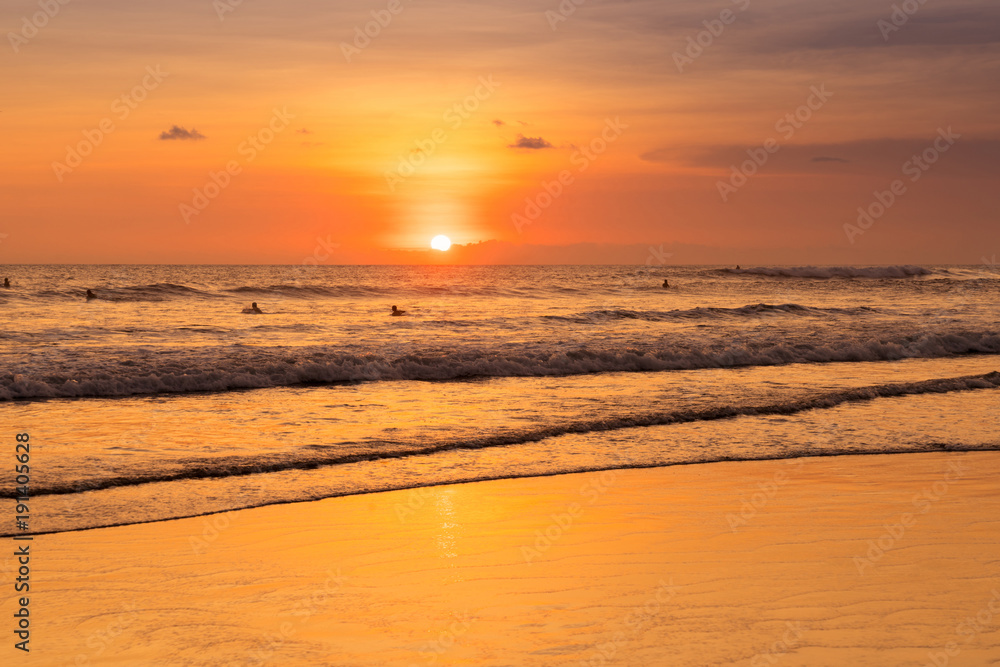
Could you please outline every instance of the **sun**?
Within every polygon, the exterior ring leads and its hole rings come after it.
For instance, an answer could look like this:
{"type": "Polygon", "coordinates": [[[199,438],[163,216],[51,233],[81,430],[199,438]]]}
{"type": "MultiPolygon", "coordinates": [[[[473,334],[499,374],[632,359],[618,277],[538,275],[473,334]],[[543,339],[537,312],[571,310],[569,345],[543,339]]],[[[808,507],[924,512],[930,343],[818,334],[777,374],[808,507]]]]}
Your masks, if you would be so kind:
{"type": "Polygon", "coordinates": [[[434,237],[431,241],[431,248],[436,250],[445,251],[449,250],[452,244],[450,239],[446,236],[442,235],[439,235],[434,237]]]}

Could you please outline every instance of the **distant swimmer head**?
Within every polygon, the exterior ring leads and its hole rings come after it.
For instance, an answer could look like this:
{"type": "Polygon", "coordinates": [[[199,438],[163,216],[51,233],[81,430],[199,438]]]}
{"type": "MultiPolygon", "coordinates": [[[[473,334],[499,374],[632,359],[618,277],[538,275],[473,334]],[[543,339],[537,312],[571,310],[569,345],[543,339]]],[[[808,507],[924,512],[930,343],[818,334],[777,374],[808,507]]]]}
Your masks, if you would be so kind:
{"type": "Polygon", "coordinates": [[[248,314],[263,314],[261,309],[258,306],[256,302],[253,302],[249,308],[244,308],[241,313],[248,314]]]}
{"type": "Polygon", "coordinates": [[[670,286],[669,283],[667,279],[666,278],[663,282],[662,287],[667,288],[671,287],[670,286]]]}
{"type": "Polygon", "coordinates": [[[5,288],[9,288],[10,286],[10,282],[8,277],[5,277],[4,280],[4,286],[5,288]]]}
{"type": "Polygon", "coordinates": [[[93,293],[91,289],[87,289],[86,292],[86,299],[88,300],[95,299],[96,295],[93,293]]]}
{"type": "Polygon", "coordinates": [[[391,313],[389,313],[393,316],[399,316],[403,315],[407,312],[406,311],[400,310],[397,309],[397,306],[393,305],[392,307],[391,305],[391,313]]]}
{"type": "Polygon", "coordinates": [[[736,268],[736,270],[741,270],[741,266],[739,265],[737,265],[736,268]]]}

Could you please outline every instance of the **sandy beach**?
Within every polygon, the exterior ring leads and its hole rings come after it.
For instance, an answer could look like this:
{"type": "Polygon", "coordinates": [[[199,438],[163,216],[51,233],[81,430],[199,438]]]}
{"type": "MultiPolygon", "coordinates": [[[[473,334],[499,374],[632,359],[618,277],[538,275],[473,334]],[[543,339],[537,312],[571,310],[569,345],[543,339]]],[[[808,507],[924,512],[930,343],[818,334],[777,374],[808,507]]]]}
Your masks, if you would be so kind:
{"type": "Polygon", "coordinates": [[[992,452],[810,458],[788,461],[722,463],[484,482],[290,504],[159,523],[40,536],[32,544],[32,649],[27,665],[135,664],[520,665],[717,665],[985,665],[1000,662],[1000,456],[992,452]]]}

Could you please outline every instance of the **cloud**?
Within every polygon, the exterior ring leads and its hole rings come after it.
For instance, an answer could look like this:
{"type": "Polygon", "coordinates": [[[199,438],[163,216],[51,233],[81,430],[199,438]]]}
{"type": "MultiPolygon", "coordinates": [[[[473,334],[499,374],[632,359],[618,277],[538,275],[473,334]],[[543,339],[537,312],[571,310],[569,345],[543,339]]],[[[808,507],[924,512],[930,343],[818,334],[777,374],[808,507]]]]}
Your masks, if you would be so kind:
{"type": "Polygon", "coordinates": [[[159,140],[199,140],[207,138],[193,127],[190,131],[182,127],[174,125],[169,131],[160,132],[159,140]]]}
{"type": "MultiPolygon", "coordinates": [[[[983,1],[955,2],[950,6],[934,6],[920,2],[920,8],[903,22],[893,24],[894,6],[887,2],[885,6],[859,0],[833,0],[823,3],[792,3],[779,0],[741,0],[733,9],[735,29],[726,28],[725,36],[711,49],[730,50],[741,57],[800,51],[820,51],[846,49],[881,49],[899,46],[915,46],[927,48],[992,44],[1000,41],[1000,8],[983,1]]],[[[613,3],[608,3],[604,19],[634,33],[659,36],[683,46],[687,38],[693,36],[692,27],[711,17],[706,14],[703,2],[678,0],[670,3],[636,2],[637,10],[612,15],[613,3]]],[[[728,67],[729,62],[721,61],[720,67],[728,67]]]]}
{"type": "MultiPolygon", "coordinates": [[[[829,163],[850,163],[848,171],[855,174],[876,173],[887,175],[900,173],[905,163],[921,156],[926,151],[933,148],[938,133],[928,133],[921,137],[882,139],[866,139],[833,143],[813,144],[781,145],[778,151],[770,155],[761,170],[771,174],[786,173],[829,173],[829,163]]],[[[674,146],[655,149],[641,154],[639,158],[647,162],[671,164],[682,167],[727,171],[751,158],[747,151],[764,150],[759,145],[704,145],[674,146]]],[[[1000,139],[974,137],[970,134],[959,138],[933,165],[935,175],[957,174],[983,177],[1000,173],[1000,139]]]]}
{"type": "Polygon", "coordinates": [[[524,135],[518,134],[517,141],[513,144],[511,144],[507,147],[514,148],[540,149],[551,148],[554,146],[542,137],[525,137],[524,135]]]}
{"type": "Polygon", "coordinates": [[[500,127],[501,127],[507,124],[502,120],[498,119],[494,119],[492,122],[495,126],[500,127]]]}

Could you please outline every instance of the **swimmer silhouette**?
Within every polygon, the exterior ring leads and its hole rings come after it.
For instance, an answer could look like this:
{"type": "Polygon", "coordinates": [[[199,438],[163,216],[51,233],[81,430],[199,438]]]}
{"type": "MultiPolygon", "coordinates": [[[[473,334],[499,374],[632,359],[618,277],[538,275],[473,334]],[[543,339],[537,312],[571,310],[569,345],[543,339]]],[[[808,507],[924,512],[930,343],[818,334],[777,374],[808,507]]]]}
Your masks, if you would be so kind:
{"type": "Polygon", "coordinates": [[[391,308],[391,312],[390,315],[393,316],[401,316],[406,314],[406,311],[396,309],[398,308],[394,304],[391,308]]]}
{"type": "Polygon", "coordinates": [[[663,288],[668,288],[670,287],[669,283],[667,279],[665,279],[662,285],[663,288]]]}
{"type": "Polygon", "coordinates": [[[2,285],[6,288],[9,288],[10,286],[10,282],[8,277],[5,277],[4,280],[4,285],[2,285]]]}
{"type": "Polygon", "coordinates": [[[263,314],[262,310],[258,306],[256,302],[253,302],[249,308],[244,308],[242,311],[243,314],[263,314]]]}
{"type": "Polygon", "coordinates": [[[87,289],[86,292],[86,300],[91,300],[97,298],[95,294],[89,289],[87,289]]]}
{"type": "Polygon", "coordinates": [[[741,269],[740,265],[737,265],[736,268],[736,270],[741,270],[741,269]]]}

